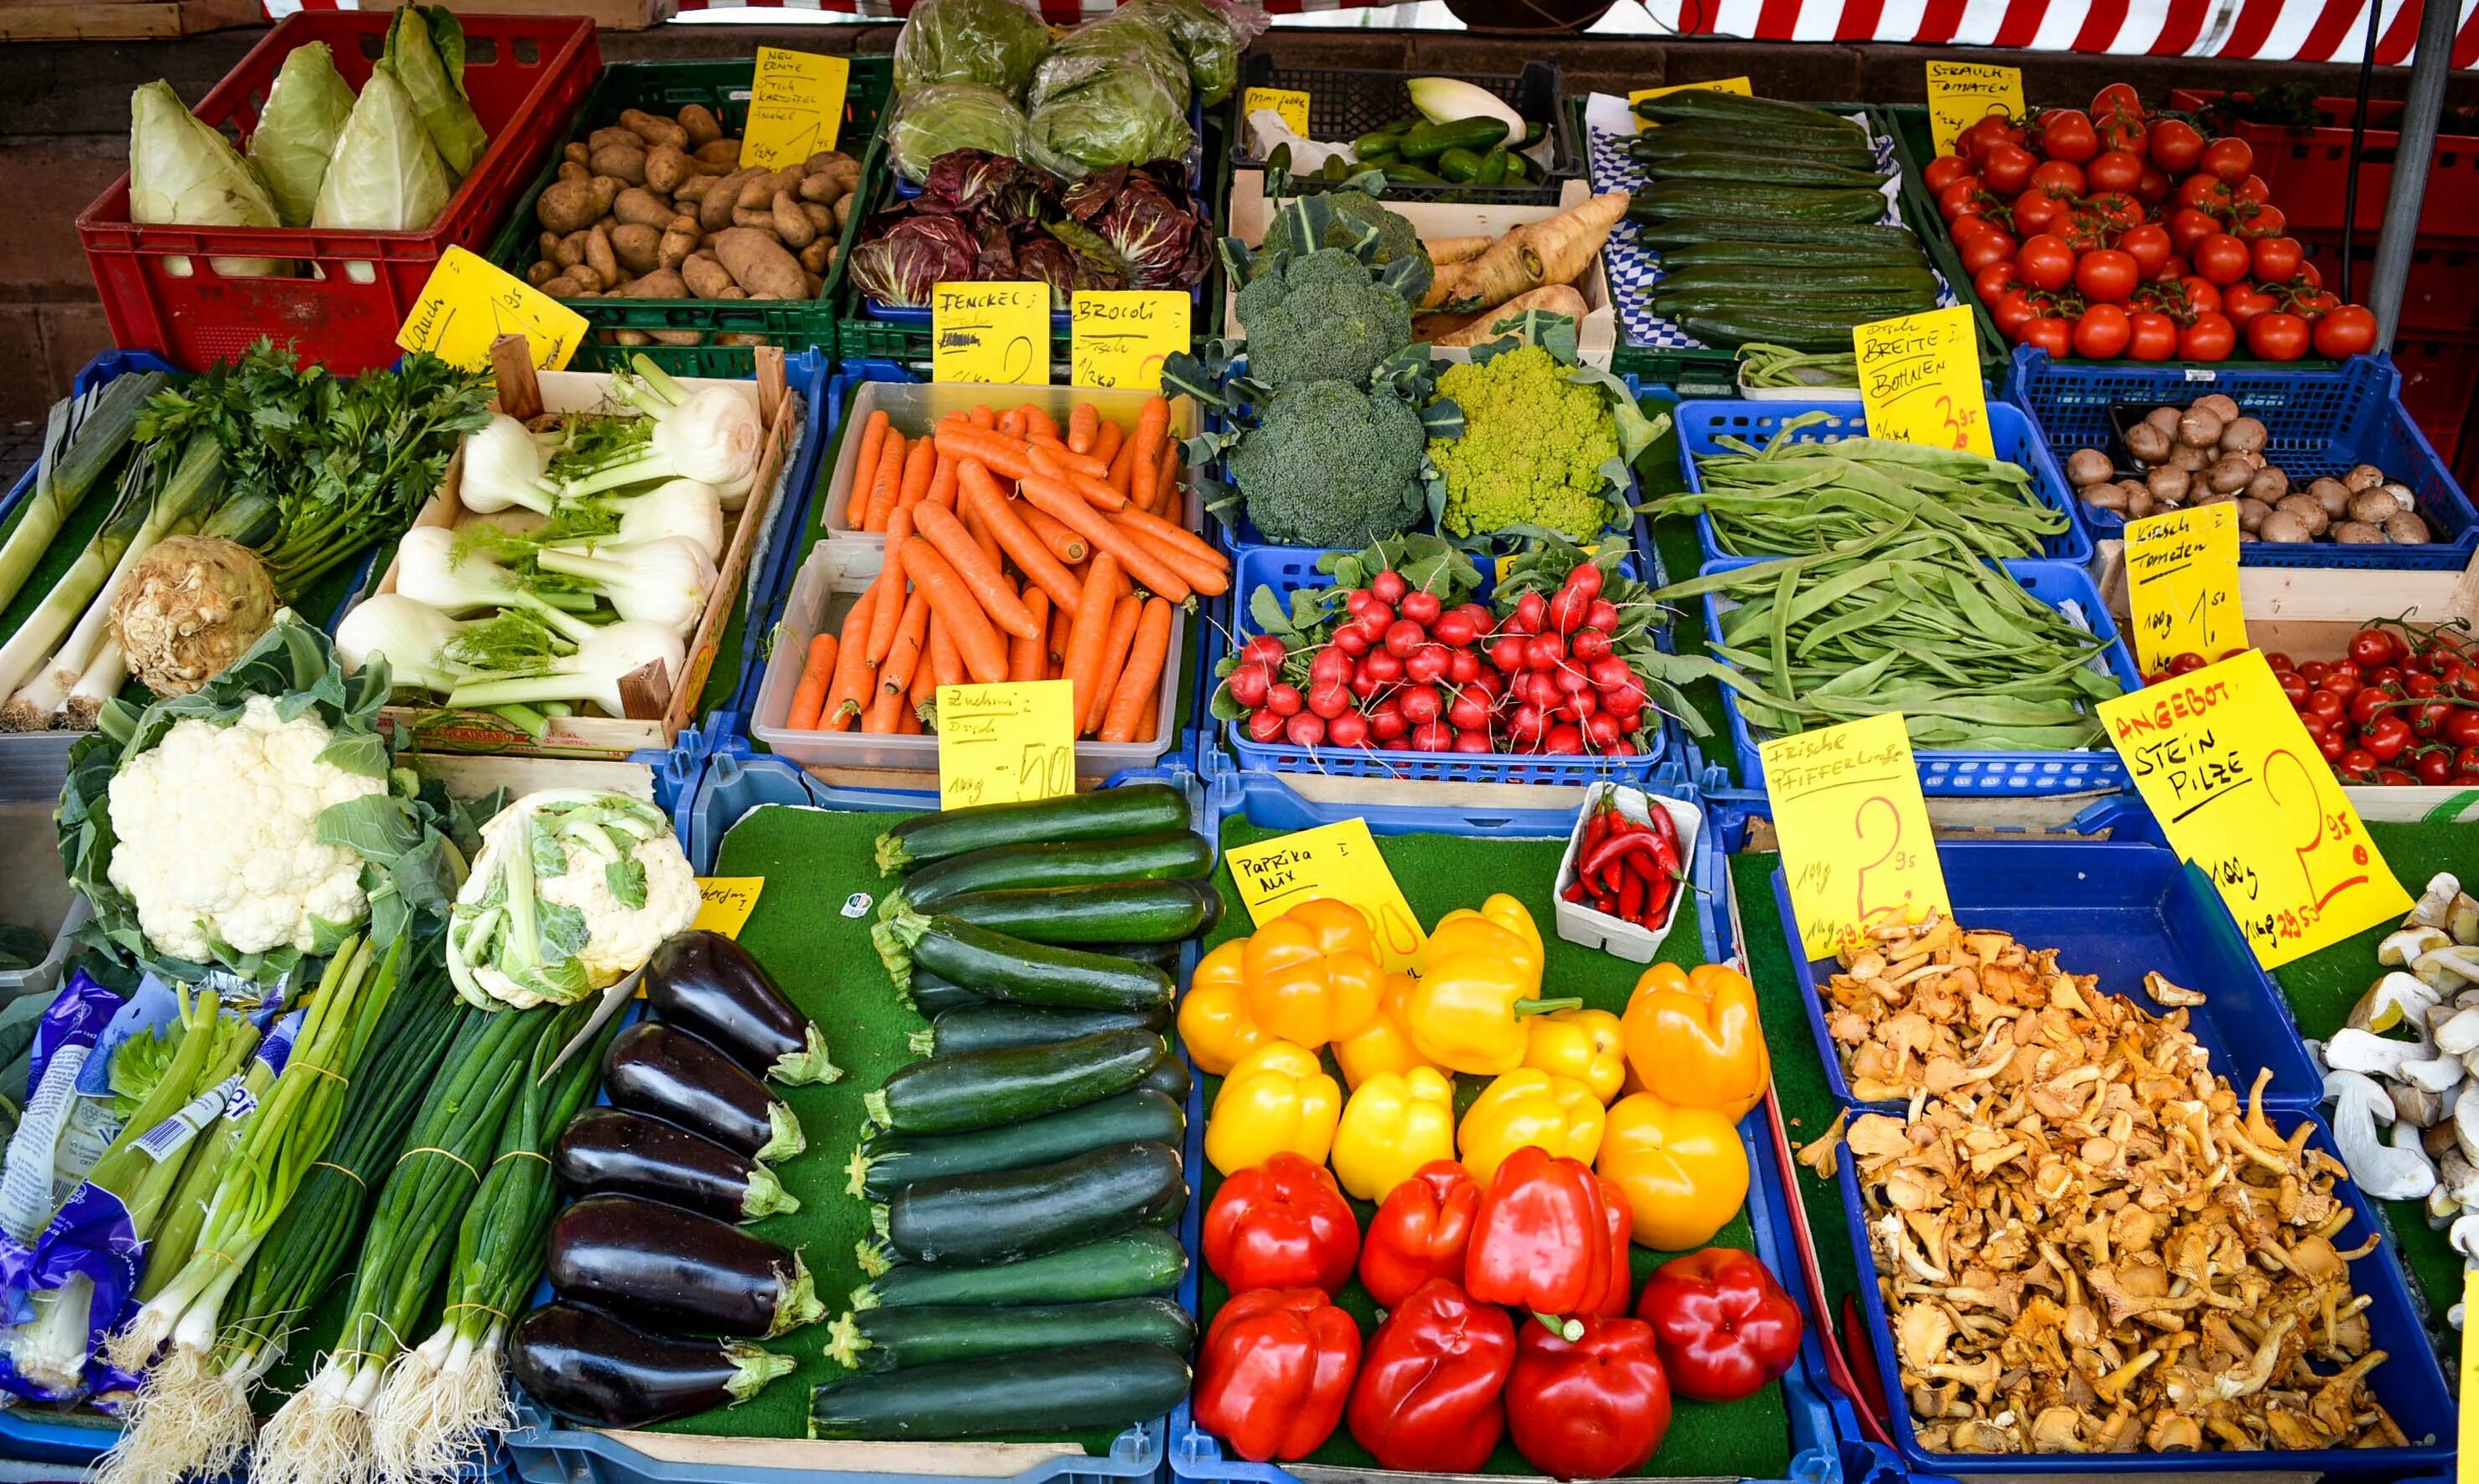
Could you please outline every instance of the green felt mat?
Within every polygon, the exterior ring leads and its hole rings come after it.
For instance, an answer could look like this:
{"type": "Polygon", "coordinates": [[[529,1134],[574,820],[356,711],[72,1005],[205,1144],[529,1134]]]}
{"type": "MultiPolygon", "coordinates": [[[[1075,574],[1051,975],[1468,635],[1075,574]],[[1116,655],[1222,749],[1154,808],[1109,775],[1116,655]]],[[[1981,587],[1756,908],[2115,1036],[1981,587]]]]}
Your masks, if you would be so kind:
{"type": "MultiPolygon", "coordinates": [[[[1477,908],[1490,890],[1508,890],[1522,901],[1543,930],[1546,950],[1544,996],[1580,995],[1593,1008],[1621,1011],[1644,967],[1556,937],[1550,888],[1565,840],[1419,834],[1381,835],[1377,842],[1410,906],[1424,924],[1433,924],[1452,908],[1477,908]]],[[[1739,1402],[1721,1406],[1676,1397],[1671,1429],[1647,1471],[1671,1476],[1780,1478],[1791,1459],[1787,1413],[1778,1382],[1739,1402]]],[[[1333,1467],[1372,1470],[1378,1466],[1343,1426],[1306,1463],[1333,1467]]],[[[1245,934],[1249,925],[1226,865],[1215,874],[1227,909],[1207,946],[1245,934]]],[[[1684,911],[1661,952],[1665,960],[1687,964],[1702,962],[1694,924],[1684,911]]],[[[1375,1331],[1374,1304],[1355,1281],[1338,1300],[1360,1323],[1365,1340],[1375,1331]]],[[[1222,850],[1287,833],[1235,818],[1222,831],[1222,850]]],[[[1482,1472],[1496,1474],[1538,1475],[1509,1443],[1502,1442],[1482,1472]]],[[[1219,1280],[1200,1269],[1200,1322],[1208,1322],[1228,1295],[1219,1280]]],[[[1712,1244],[1752,1249],[1752,1232],[1743,1212],[1717,1235],[1712,1244]]],[[[1636,1284],[1672,1255],[1638,1247],[1633,1254],[1636,1284]]],[[[1488,1084],[1488,1078],[1457,1077],[1459,1113],[1488,1084]]],[[[1210,1201],[1220,1178],[1209,1165],[1202,1171],[1202,1199],[1210,1201]]],[[[1353,1202],[1364,1229],[1375,1207],[1353,1202]]],[[[1219,1080],[1208,1078],[1202,1092],[1209,1108],[1219,1080]]]]}

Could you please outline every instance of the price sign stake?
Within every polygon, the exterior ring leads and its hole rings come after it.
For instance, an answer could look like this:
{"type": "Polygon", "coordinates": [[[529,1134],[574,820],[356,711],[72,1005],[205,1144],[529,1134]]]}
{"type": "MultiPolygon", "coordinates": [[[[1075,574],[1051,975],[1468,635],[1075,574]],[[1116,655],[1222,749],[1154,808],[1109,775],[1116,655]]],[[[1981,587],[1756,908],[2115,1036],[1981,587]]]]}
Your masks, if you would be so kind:
{"type": "Polygon", "coordinates": [[[2247,646],[2237,583],[2238,545],[2236,502],[2192,506],[2125,523],[2125,556],[2135,650],[2139,667],[2146,675],[2163,673],[2171,659],[2182,653],[2195,653],[2209,660],[2247,646]]]}
{"type": "Polygon", "coordinates": [[[1074,717],[1071,681],[1051,680],[938,687],[936,695],[941,808],[1038,800],[1075,792],[1074,717]]]}
{"type": "Polygon", "coordinates": [[[2018,120],[2027,115],[2019,68],[1981,64],[1931,60],[1925,64],[1929,115],[1936,153],[1953,154],[1959,134],[1991,113],[2000,113],[2018,120]]]}
{"type": "Polygon", "coordinates": [[[734,939],[750,918],[765,884],[764,877],[702,877],[697,879],[701,893],[701,908],[692,925],[697,930],[714,932],[734,939]]]}
{"type": "Polygon", "coordinates": [[[1243,93],[1242,117],[1264,110],[1273,111],[1292,133],[1303,138],[1309,138],[1310,93],[1304,90],[1269,88],[1248,88],[1243,93]]]}
{"type": "Polygon", "coordinates": [[[1863,324],[1853,330],[1860,392],[1870,433],[1876,437],[1995,457],[1970,308],[1958,306],[1863,324]]]}
{"type": "Polygon", "coordinates": [[[1424,934],[1372,837],[1365,819],[1355,818],[1233,849],[1224,853],[1252,921],[1260,926],[1303,902],[1320,897],[1344,902],[1360,909],[1370,921],[1384,967],[1391,971],[1408,970],[1425,941],[1424,934]]]}
{"type": "Polygon", "coordinates": [[[1189,347],[1190,295],[1181,291],[1084,291],[1075,295],[1071,311],[1071,382],[1075,387],[1159,390],[1163,358],[1189,347]]]}
{"type": "Polygon", "coordinates": [[[1950,903],[1903,716],[1886,714],[1760,743],[1764,772],[1791,898],[1805,953],[1811,960],[1832,957],[1845,942],[1862,941],[1870,928],[1893,920],[1919,920],[1930,912],[1948,912],[1950,903]]]}
{"type": "MultiPolygon", "coordinates": [[[[1626,96],[1630,111],[1637,102],[1688,90],[1703,90],[1751,96],[1752,90],[1749,77],[1741,76],[1717,81],[1662,87],[1631,90],[1626,96]]],[[[1658,125],[1639,115],[1636,120],[1638,133],[1658,125]]]]}
{"type": "Polygon", "coordinates": [[[941,282],[933,287],[933,381],[1013,385],[1049,385],[1050,294],[1047,282],[941,282]]]}
{"type": "Polygon", "coordinates": [[[426,351],[465,371],[480,371],[491,366],[491,346],[502,335],[524,335],[536,369],[564,369],[590,327],[583,316],[459,245],[446,249],[400,328],[396,344],[406,350],[426,351]]]}
{"type": "Polygon", "coordinates": [[[775,170],[802,163],[813,155],[836,148],[849,82],[850,59],[761,46],[757,50],[748,119],[743,135],[739,160],[743,167],[775,170]]]}
{"type": "Polygon", "coordinates": [[[2099,704],[2097,709],[2136,785],[2176,853],[2210,877],[2264,968],[2275,968],[2407,911],[2414,903],[2389,868],[2258,651],[2250,652],[2099,704]]]}

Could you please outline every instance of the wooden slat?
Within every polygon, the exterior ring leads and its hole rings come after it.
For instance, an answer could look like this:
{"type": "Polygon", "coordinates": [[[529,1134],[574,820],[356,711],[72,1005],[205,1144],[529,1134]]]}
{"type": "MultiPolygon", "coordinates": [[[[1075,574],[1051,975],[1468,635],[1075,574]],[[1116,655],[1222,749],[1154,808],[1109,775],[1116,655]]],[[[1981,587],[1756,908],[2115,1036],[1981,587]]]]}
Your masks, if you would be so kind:
{"type": "Polygon", "coordinates": [[[258,0],[86,0],[82,3],[66,3],[63,0],[0,0],[0,40],[124,40],[171,38],[218,30],[262,24],[265,18],[258,0]]]}

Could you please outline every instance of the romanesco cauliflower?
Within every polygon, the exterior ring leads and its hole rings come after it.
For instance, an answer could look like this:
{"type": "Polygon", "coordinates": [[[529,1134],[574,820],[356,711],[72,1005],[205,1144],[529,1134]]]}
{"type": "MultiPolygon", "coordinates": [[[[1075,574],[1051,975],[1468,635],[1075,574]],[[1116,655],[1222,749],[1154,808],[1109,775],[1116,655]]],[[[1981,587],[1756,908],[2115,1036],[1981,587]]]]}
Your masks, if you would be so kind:
{"type": "Polygon", "coordinates": [[[1567,369],[1545,347],[1526,345],[1499,353],[1487,361],[1454,365],[1441,376],[1436,395],[1453,400],[1464,412],[1464,435],[1430,445],[1430,459],[1446,480],[1443,523],[1447,533],[1460,538],[1521,525],[1540,525],[1580,542],[1593,538],[1609,525],[1612,515],[1603,465],[1622,454],[1616,418],[1599,388],[1569,381],[1567,369]]]}

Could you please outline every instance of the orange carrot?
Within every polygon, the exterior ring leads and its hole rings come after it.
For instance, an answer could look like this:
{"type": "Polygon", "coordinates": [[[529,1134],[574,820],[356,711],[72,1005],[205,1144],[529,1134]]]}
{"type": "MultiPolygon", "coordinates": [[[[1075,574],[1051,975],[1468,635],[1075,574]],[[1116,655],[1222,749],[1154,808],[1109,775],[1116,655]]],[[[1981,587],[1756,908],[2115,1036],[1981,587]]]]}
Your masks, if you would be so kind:
{"type": "Polygon", "coordinates": [[[866,493],[873,480],[889,422],[888,414],[882,410],[873,412],[865,423],[858,451],[852,465],[854,475],[847,492],[843,525],[849,529],[859,529],[866,513],[866,493]]]}
{"type": "Polygon", "coordinates": [[[928,652],[933,685],[959,685],[966,682],[963,662],[955,644],[933,608],[928,633],[928,652]]]}
{"type": "MultiPolygon", "coordinates": [[[[984,554],[958,517],[940,506],[925,505],[915,513],[916,533],[927,540],[947,562],[993,624],[1012,635],[1035,637],[1040,628],[994,559],[984,554]]],[[[906,569],[911,570],[908,554],[906,569]]]]}
{"type": "Polygon", "coordinates": [[[1092,453],[1099,435],[1099,410],[1090,402],[1079,402],[1071,410],[1066,438],[1068,448],[1077,454],[1092,453]]]}
{"type": "MultiPolygon", "coordinates": [[[[1048,634],[1045,643],[1043,678],[1063,678],[1064,663],[1072,643],[1072,627],[1075,615],[1068,608],[1055,606],[1051,612],[1048,634]]],[[[1080,576],[1079,585],[1081,594],[1082,580],[1080,576]]]]}
{"type": "Polygon", "coordinates": [[[1159,473],[1161,450],[1167,434],[1169,408],[1166,400],[1158,396],[1147,399],[1142,408],[1131,442],[1134,448],[1131,482],[1128,494],[1131,501],[1141,508],[1154,509],[1153,489],[1159,473]]]}
{"type": "Polygon", "coordinates": [[[897,501],[907,452],[906,439],[902,431],[890,428],[882,446],[880,462],[873,478],[862,529],[869,531],[882,531],[897,501]]]}
{"type": "Polygon", "coordinates": [[[1049,480],[1036,477],[1019,481],[1023,497],[1086,538],[1103,554],[1112,555],[1132,579],[1175,602],[1185,602],[1193,591],[1189,583],[1137,542],[1130,534],[1068,489],[1049,480]]]}
{"type": "Polygon", "coordinates": [[[1130,437],[1113,451],[1105,481],[1123,497],[1130,493],[1135,460],[1135,441],[1130,437]]]}
{"type": "Polygon", "coordinates": [[[1172,607],[1166,601],[1157,597],[1145,603],[1137,633],[1098,734],[1103,742],[1136,741],[1140,719],[1155,710],[1159,682],[1167,658],[1172,607]]]}
{"type": "Polygon", "coordinates": [[[1009,678],[1012,681],[1039,680],[1045,678],[1046,651],[1050,613],[1048,595],[1038,586],[1028,588],[1024,600],[1025,605],[1041,625],[1042,632],[1032,637],[1012,636],[1009,648],[1009,678]]]}
{"type": "Polygon", "coordinates": [[[1182,461],[1180,446],[1175,441],[1165,442],[1159,472],[1148,509],[1151,514],[1175,515],[1179,509],[1177,500],[1178,481],[1182,461]]]}
{"type": "Polygon", "coordinates": [[[1092,448],[1088,451],[1107,465],[1112,466],[1112,473],[1115,473],[1115,459],[1125,443],[1123,431],[1114,420],[1101,419],[1092,448]]]}
{"type": "Polygon", "coordinates": [[[1001,433],[1021,440],[1026,426],[1023,409],[1019,407],[1001,414],[998,420],[997,428],[1001,433]]]}
{"type": "Polygon", "coordinates": [[[935,464],[929,487],[924,498],[931,502],[954,509],[957,502],[957,466],[958,461],[941,451],[936,454],[935,464]]]}
{"type": "Polygon", "coordinates": [[[934,666],[925,662],[919,669],[897,715],[897,730],[899,734],[915,735],[924,731],[924,712],[934,714],[935,691],[934,666]]]}
{"type": "MultiPolygon", "coordinates": [[[[994,569],[1004,569],[1001,549],[995,538],[989,531],[982,509],[978,504],[966,506],[961,513],[964,527],[974,544],[994,569]]],[[[1010,580],[1008,585],[1012,591],[1015,584],[1010,580]]]]}
{"type": "Polygon", "coordinates": [[[1028,527],[1060,562],[1072,566],[1087,559],[1090,554],[1090,546],[1062,524],[1038,509],[1028,504],[1017,507],[1017,513],[1028,527]]]}
{"type": "Polygon", "coordinates": [[[1052,549],[1020,518],[1039,515],[1028,507],[1020,511],[1005,496],[985,468],[974,461],[963,461],[959,473],[960,493],[969,514],[978,516],[988,532],[1035,588],[1047,594],[1054,604],[1071,613],[1077,608],[1076,583],[1052,549]]]}
{"type": "Polygon", "coordinates": [[[907,697],[897,707],[895,732],[900,735],[922,735],[926,729],[920,716],[919,704],[907,697]]]}
{"type": "Polygon", "coordinates": [[[1201,559],[1168,543],[1152,530],[1124,525],[1120,528],[1127,531],[1136,542],[1164,565],[1177,572],[1199,593],[1209,597],[1217,596],[1229,589],[1228,573],[1218,564],[1201,559]]]}
{"type": "Polygon", "coordinates": [[[877,694],[861,718],[859,729],[862,733],[876,735],[894,734],[898,729],[898,717],[906,707],[906,698],[900,693],[882,691],[877,694]]]}
{"type": "Polygon", "coordinates": [[[940,425],[934,435],[940,450],[951,458],[977,460],[992,473],[1009,479],[1018,479],[1034,472],[1029,446],[1019,439],[953,423],[940,425]]]}
{"type": "Polygon", "coordinates": [[[1119,598],[1113,607],[1112,622],[1104,643],[1102,659],[1089,703],[1079,706],[1079,736],[1097,732],[1106,715],[1131,650],[1143,607],[1143,600],[1131,592],[1119,598]]]}
{"type": "Polygon", "coordinates": [[[930,486],[938,454],[933,440],[925,438],[914,441],[908,448],[900,482],[897,502],[899,508],[916,504],[924,498],[930,486]]]}
{"type": "Polygon", "coordinates": [[[996,416],[992,409],[985,404],[976,404],[966,415],[972,426],[984,430],[993,429],[996,424],[996,416]]]}
{"type": "Polygon", "coordinates": [[[998,683],[1007,679],[1007,652],[980,601],[947,558],[927,540],[915,534],[905,546],[905,566],[916,594],[926,594],[957,645],[968,673],[976,683],[998,683]]]}
{"type": "Polygon", "coordinates": [[[803,670],[794,693],[786,726],[794,729],[816,730],[838,656],[838,640],[834,634],[822,631],[812,637],[806,652],[803,670]]]}
{"type": "Polygon", "coordinates": [[[880,667],[879,683],[882,692],[901,696],[908,690],[921,659],[929,613],[928,600],[917,585],[903,604],[897,637],[883,664],[880,667]]]}
{"type": "Polygon", "coordinates": [[[1100,510],[1113,512],[1126,508],[1130,501],[1104,479],[1088,476],[1068,469],[1053,451],[1041,445],[1029,445],[1031,462],[1035,473],[1074,490],[1081,497],[1100,510]]]}
{"type": "Polygon", "coordinates": [[[1015,410],[1022,414],[1024,425],[1028,432],[1037,432],[1051,441],[1061,441],[1061,431],[1056,422],[1040,407],[1035,403],[1028,401],[1015,410]]]}
{"type": "Polygon", "coordinates": [[[1175,521],[1159,515],[1131,509],[1120,513],[1113,518],[1124,526],[1152,535],[1172,549],[1187,552],[1195,559],[1212,565],[1225,572],[1229,570],[1229,558],[1202,537],[1191,532],[1175,521]]]}
{"type": "Polygon", "coordinates": [[[1105,550],[1094,556],[1086,574],[1081,604],[1071,627],[1061,674],[1073,682],[1071,714],[1079,719],[1096,692],[1102,656],[1121,578],[1117,559],[1105,550]]]}
{"type": "Polygon", "coordinates": [[[881,599],[869,634],[867,659],[872,665],[883,664],[896,639],[907,585],[901,557],[902,542],[913,530],[913,509],[898,506],[887,524],[888,542],[883,551],[882,571],[872,589],[881,599]]]}
{"type": "Polygon", "coordinates": [[[841,731],[849,729],[859,717],[870,683],[870,668],[867,656],[867,642],[878,594],[875,587],[864,591],[844,621],[835,669],[817,725],[821,730],[841,731]]]}

